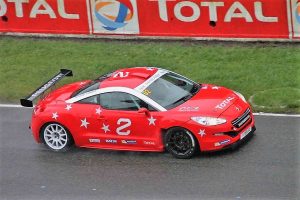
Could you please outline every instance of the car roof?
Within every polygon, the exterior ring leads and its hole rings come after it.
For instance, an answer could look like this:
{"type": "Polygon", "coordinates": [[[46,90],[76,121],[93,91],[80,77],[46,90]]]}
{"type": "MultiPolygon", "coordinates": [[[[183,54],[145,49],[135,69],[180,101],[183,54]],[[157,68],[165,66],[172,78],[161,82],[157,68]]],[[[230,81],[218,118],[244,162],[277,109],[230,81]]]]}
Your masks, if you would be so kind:
{"type": "Polygon", "coordinates": [[[125,87],[133,89],[145,82],[148,79],[158,71],[160,69],[153,67],[135,67],[133,68],[125,68],[114,71],[110,76],[102,81],[100,85],[100,89],[110,87],[125,87]]]}

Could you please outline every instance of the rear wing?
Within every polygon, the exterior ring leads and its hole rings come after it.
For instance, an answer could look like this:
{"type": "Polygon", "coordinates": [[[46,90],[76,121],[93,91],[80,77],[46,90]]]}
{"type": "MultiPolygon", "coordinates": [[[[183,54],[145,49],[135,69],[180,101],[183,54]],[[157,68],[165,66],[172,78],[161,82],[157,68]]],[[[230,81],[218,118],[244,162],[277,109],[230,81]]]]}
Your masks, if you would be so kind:
{"type": "Polygon", "coordinates": [[[41,95],[47,90],[53,86],[63,78],[66,76],[73,76],[73,74],[71,70],[65,69],[61,69],[60,72],[53,77],[48,81],[45,83],[40,87],[30,94],[30,95],[23,99],[20,99],[20,102],[22,106],[27,107],[33,107],[33,100],[34,100],[41,95]]]}

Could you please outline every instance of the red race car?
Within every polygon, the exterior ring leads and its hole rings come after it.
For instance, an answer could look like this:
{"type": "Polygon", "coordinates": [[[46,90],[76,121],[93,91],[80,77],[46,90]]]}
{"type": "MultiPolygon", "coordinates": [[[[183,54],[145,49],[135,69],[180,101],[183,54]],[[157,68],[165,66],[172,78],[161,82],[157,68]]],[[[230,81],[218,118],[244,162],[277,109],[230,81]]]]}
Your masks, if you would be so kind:
{"type": "MultiPolygon", "coordinates": [[[[255,132],[255,121],[250,106],[241,94],[223,87],[207,84],[199,84],[181,75],[164,69],[151,67],[137,67],[118,70],[95,79],[69,84],[51,92],[39,101],[33,110],[31,127],[35,140],[44,144],[53,151],[66,151],[74,144],[79,147],[121,150],[162,152],[165,148],[174,156],[178,158],[190,158],[198,151],[213,151],[235,146],[255,132]]],[[[21,106],[33,107],[32,101],[42,94],[65,76],[72,76],[72,71],[63,68],[59,73],[26,98],[21,100],[21,106]]]]}

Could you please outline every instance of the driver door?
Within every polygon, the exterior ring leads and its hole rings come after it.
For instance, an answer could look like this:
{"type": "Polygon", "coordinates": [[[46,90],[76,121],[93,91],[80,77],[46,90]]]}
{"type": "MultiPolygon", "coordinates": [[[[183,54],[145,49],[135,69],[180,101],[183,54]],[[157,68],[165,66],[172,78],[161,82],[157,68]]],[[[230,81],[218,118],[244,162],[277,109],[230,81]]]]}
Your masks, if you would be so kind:
{"type": "Polygon", "coordinates": [[[157,114],[153,108],[138,98],[130,94],[123,92],[109,92],[107,93],[100,94],[100,104],[103,109],[100,116],[98,118],[101,128],[98,133],[103,137],[102,141],[104,146],[115,148],[124,149],[146,149],[153,148],[157,142],[159,136],[159,120],[157,114]],[[152,148],[149,144],[153,144],[152,148]],[[141,109],[142,107],[147,109],[141,109]]]}

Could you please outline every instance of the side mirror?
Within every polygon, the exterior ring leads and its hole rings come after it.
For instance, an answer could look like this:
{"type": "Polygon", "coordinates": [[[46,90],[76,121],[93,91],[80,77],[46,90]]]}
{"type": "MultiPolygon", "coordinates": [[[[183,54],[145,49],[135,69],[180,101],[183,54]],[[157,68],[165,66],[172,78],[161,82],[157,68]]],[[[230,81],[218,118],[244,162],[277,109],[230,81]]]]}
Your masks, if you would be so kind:
{"type": "Polygon", "coordinates": [[[150,116],[149,110],[143,107],[139,109],[138,112],[139,113],[147,115],[145,116],[150,116]]]}

